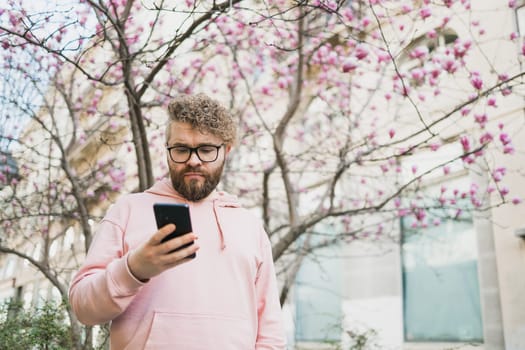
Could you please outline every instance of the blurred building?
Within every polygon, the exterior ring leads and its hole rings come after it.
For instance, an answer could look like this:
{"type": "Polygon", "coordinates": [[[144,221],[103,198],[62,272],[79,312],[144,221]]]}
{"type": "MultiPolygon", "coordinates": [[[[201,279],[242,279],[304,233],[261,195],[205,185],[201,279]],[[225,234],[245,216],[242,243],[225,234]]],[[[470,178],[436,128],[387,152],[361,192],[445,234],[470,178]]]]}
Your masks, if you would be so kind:
{"type": "MultiPolygon", "coordinates": [[[[347,246],[329,246],[306,258],[299,272],[284,310],[291,349],[377,349],[438,350],[449,349],[512,350],[525,349],[525,246],[525,227],[524,204],[499,206],[483,212],[470,211],[466,202],[465,211],[454,221],[438,209],[427,214],[442,219],[439,225],[423,227],[415,225],[406,218],[385,229],[388,234],[376,239],[372,238],[353,241],[347,246]]],[[[14,255],[0,256],[0,300],[12,298],[35,304],[59,296],[54,288],[22,259],[14,255]]],[[[100,145],[101,134],[121,140],[126,137],[125,123],[115,127],[100,118],[84,115],[84,129],[98,131],[87,134],[83,143],[75,146],[68,156],[76,171],[88,177],[94,173],[88,165],[113,157],[124,163],[129,156],[125,146],[100,145]]],[[[525,198],[524,174],[525,154],[525,137],[523,100],[517,97],[498,109],[494,123],[504,123],[512,132],[515,153],[512,158],[496,160],[507,167],[506,182],[517,198],[525,198]]],[[[54,228],[58,238],[49,246],[51,258],[69,262],[60,279],[67,281],[81,259],[77,247],[84,244],[78,225],[70,225],[66,222],[57,222],[54,228]]],[[[486,32],[495,33],[519,31],[522,37],[525,33],[525,19],[522,6],[516,10],[506,7],[493,16],[493,7],[504,7],[489,0],[472,3],[485,17],[480,20],[491,27],[486,32]]],[[[465,171],[461,166],[453,167],[449,176],[431,176],[420,185],[430,194],[438,193],[443,188],[459,187],[467,191],[473,182],[483,189],[487,186],[489,175],[480,170],[465,171]]],[[[519,56],[521,48],[511,41],[486,40],[483,52],[495,52],[496,64],[507,65],[506,58],[519,56]]],[[[452,20],[435,42],[416,36],[414,46],[428,45],[429,50],[435,49],[436,45],[447,46],[463,33],[455,25],[461,18],[452,20]]],[[[451,145],[436,152],[414,155],[411,160],[417,162],[422,170],[432,167],[449,153],[451,145]]],[[[99,201],[97,195],[105,191],[102,180],[89,187],[94,195],[91,207],[96,215],[102,216],[111,201],[99,201]]],[[[120,110],[116,98],[104,95],[98,110],[120,110]]],[[[43,245],[28,246],[28,254],[37,257],[43,245]]],[[[6,165],[16,173],[16,164],[11,156],[5,155],[6,165]]],[[[87,100],[93,99],[95,92],[86,88],[79,93],[87,100]]],[[[521,72],[523,67],[513,67],[512,72],[521,72]]],[[[129,191],[133,190],[131,181],[125,188],[129,191]]],[[[456,137],[455,130],[450,130],[450,138],[456,137]]],[[[471,60],[482,60],[482,56],[473,56],[471,60]]],[[[349,184],[349,192],[356,184],[349,184]]],[[[489,205],[492,198],[484,198],[489,205]]],[[[89,224],[96,228],[96,221],[89,224]]],[[[405,65],[413,64],[407,59],[405,65]]]]}
{"type": "MultiPolygon", "coordinates": [[[[292,340],[299,349],[384,349],[431,350],[456,349],[513,350],[525,349],[525,215],[525,204],[515,204],[507,204],[484,211],[468,211],[469,203],[465,203],[465,211],[453,221],[437,209],[426,213],[441,221],[439,225],[417,226],[409,219],[403,219],[392,227],[385,227],[388,237],[357,241],[346,247],[328,248],[303,264],[295,285],[293,303],[289,306],[292,340]]],[[[511,132],[516,153],[508,159],[503,156],[493,161],[506,168],[505,183],[517,198],[525,198],[524,174],[525,154],[525,138],[523,96],[505,101],[491,117],[493,126],[499,123],[511,132]]],[[[519,32],[521,38],[525,33],[525,7],[510,8],[505,4],[488,1],[474,1],[471,5],[487,33],[497,33],[502,37],[507,33],[519,32]]],[[[523,65],[511,65],[521,53],[521,45],[491,37],[486,39],[469,59],[481,69],[488,69],[483,63],[486,59],[480,52],[488,53],[495,66],[490,69],[508,71],[511,75],[523,72],[523,65]]],[[[474,184],[484,191],[488,185],[490,176],[481,164],[469,171],[453,166],[449,176],[430,176],[421,185],[425,192],[435,194],[449,188],[463,188],[466,192],[474,184]]],[[[412,160],[423,171],[430,168],[452,151],[451,145],[437,151],[415,155],[412,160]]],[[[450,46],[461,33],[464,19],[452,18],[438,39],[437,45],[450,46]]],[[[430,52],[436,48],[436,41],[421,37],[414,40],[413,47],[427,45],[430,52]]],[[[484,198],[484,204],[496,203],[501,199],[495,194],[490,198],[484,198]]],[[[453,127],[449,136],[455,137],[453,127]]],[[[455,88],[450,86],[451,95],[455,88]]]]}

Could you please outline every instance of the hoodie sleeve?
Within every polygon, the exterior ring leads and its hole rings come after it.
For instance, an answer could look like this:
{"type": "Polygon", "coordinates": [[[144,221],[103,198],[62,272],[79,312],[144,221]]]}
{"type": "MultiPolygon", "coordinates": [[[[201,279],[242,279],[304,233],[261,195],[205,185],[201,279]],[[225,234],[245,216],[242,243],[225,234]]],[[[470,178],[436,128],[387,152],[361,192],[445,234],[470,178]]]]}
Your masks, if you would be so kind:
{"type": "Polygon", "coordinates": [[[280,307],[275,270],[272,256],[271,245],[267,234],[261,229],[260,241],[261,239],[262,260],[259,266],[256,283],[258,322],[259,320],[255,350],[282,350],[286,348],[286,344],[281,306],[280,307]]]}
{"type": "MultiPolygon", "coordinates": [[[[123,243],[124,229],[111,218],[111,209],[106,218],[102,221],[89,249],[85,262],[72,280],[69,292],[70,304],[79,321],[87,325],[102,324],[112,320],[123,312],[131,302],[143,284],[132,275],[127,264],[127,249],[123,243]]],[[[115,216],[115,209],[112,216],[115,216]]]]}

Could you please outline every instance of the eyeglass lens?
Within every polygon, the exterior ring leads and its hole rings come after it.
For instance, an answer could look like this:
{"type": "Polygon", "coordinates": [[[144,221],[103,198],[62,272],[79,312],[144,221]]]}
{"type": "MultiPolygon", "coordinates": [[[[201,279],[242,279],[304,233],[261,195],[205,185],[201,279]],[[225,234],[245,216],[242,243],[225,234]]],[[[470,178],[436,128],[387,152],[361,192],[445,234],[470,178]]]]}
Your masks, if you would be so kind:
{"type": "Polygon", "coordinates": [[[178,146],[169,148],[170,156],[174,162],[181,163],[187,162],[191,157],[192,153],[195,152],[200,160],[204,162],[211,162],[215,161],[218,157],[218,152],[221,146],[208,145],[205,145],[194,148],[183,146],[178,146]]]}

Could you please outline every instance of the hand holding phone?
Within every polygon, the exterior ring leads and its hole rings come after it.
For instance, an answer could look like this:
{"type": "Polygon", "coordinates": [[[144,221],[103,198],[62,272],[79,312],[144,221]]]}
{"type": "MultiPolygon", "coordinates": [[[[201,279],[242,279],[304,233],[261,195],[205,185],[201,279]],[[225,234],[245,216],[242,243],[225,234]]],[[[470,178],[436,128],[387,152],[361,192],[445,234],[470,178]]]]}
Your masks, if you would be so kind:
{"type": "MultiPolygon", "coordinates": [[[[175,224],[176,228],[173,232],[167,235],[161,242],[164,242],[187,233],[192,232],[192,228],[189,208],[188,204],[157,203],[153,207],[157,226],[159,229],[170,223],[175,224]]],[[[191,242],[176,249],[176,250],[180,250],[195,243],[191,242]]],[[[197,254],[193,253],[187,257],[190,258],[195,258],[197,254]]]]}

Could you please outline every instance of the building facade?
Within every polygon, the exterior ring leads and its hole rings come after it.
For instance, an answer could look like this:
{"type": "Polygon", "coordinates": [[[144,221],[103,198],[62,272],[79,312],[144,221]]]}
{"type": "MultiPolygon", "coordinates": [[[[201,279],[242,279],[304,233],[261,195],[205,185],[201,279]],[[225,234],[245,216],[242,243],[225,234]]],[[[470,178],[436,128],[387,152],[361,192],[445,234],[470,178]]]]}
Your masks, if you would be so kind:
{"type": "MultiPolygon", "coordinates": [[[[435,226],[419,226],[406,217],[387,225],[384,236],[365,237],[347,244],[324,247],[304,260],[284,309],[290,349],[404,349],[411,350],[467,348],[490,350],[516,350],[525,348],[525,278],[521,270],[525,267],[525,240],[522,236],[525,228],[524,203],[508,203],[494,208],[490,203],[499,203],[499,192],[480,198],[490,210],[480,211],[471,210],[471,203],[465,202],[465,210],[453,219],[437,207],[426,214],[441,222],[435,226]]],[[[0,299],[5,300],[12,298],[37,305],[48,299],[59,298],[61,293],[20,257],[3,254],[0,258],[0,299]]],[[[95,130],[69,156],[77,172],[89,175],[95,172],[87,165],[100,162],[111,164],[114,157],[124,164],[130,157],[126,143],[115,146],[108,142],[102,145],[100,135],[105,134],[120,140],[125,139],[127,130],[124,124],[115,126],[91,115],[84,115],[85,128],[95,130]]],[[[506,169],[505,182],[516,198],[525,198],[523,164],[525,164],[525,139],[523,101],[518,95],[507,100],[490,122],[494,125],[500,123],[511,131],[515,151],[512,158],[496,159],[506,169]]],[[[53,227],[53,241],[28,244],[28,255],[37,258],[45,247],[50,256],[58,261],[68,261],[60,279],[66,283],[82,259],[83,236],[78,225],[69,225],[67,221],[59,221],[53,227]]],[[[486,190],[491,182],[483,164],[475,165],[466,170],[459,161],[451,164],[451,175],[426,177],[420,187],[434,196],[445,188],[459,188],[468,192],[473,185],[486,190]]],[[[489,0],[471,3],[477,14],[485,14],[477,19],[487,25],[486,32],[498,34],[517,31],[523,36],[520,20],[525,19],[522,7],[510,8],[489,0]]],[[[467,58],[478,64],[480,72],[488,69],[480,53],[494,52],[492,69],[507,68],[519,56],[521,48],[516,42],[501,40],[501,36],[480,42],[483,47],[467,58]]],[[[459,16],[452,20],[435,42],[426,42],[421,36],[415,35],[413,47],[427,45],[430,52],[440,46],[452,45],[465,29],[460,23],[466,17],[459,16]]],[[[445,145],[438,152],[420,153],[402,161],[401,167],[409,168],[414,161],[421,169],[431,168],[454,149],[454,145],[445,145]]],[[[102,179],[89,190],[93,192],[92,210],[95,216],[101,217],[114,198],[100,197],[104,181],[110,183],[113,179],[102,179]]],[[[114,102],[120,98],[102,93],[103,99],[97,112],[123,109],[114,102]]],[[[445,139],[458,138],[458,131],[452,127],[443,131],[445,139]]],[[[79,95],[95,100],[97,92],[86,87],[79,95]]],[[[406,67],[417,63],[401,55],[398,62],[406,67]]],[[[135,182],[124,180],[121,190],[132,191],[135,182]]],[[[523,71],[520,65],[509,70],[516,75],[523,71]]],[[[347,184],[349,193],[355,189],[355,185],[350,179],[347,184]]],[[[162,155],[162,142],[157,142],[157,154],[162,155]]],[[[336,234],[331,227],[322,227],[329,234],[336,234]]],[[[381,217],[371,216],[370,221],[381,221],[381,217]]],[[[456,81],[449,84],[452,96],[456,81]]],[[[96,231],[96,220],[88,223],[96,231]]],[[[461,130],[472,130],[469,126],[462,126],[461,130]]],[[[126,174],[130,178],[136,174],[132,171],[126,174]]],[[[160,155],[155,164],[163,162],[160,155]]]]}

